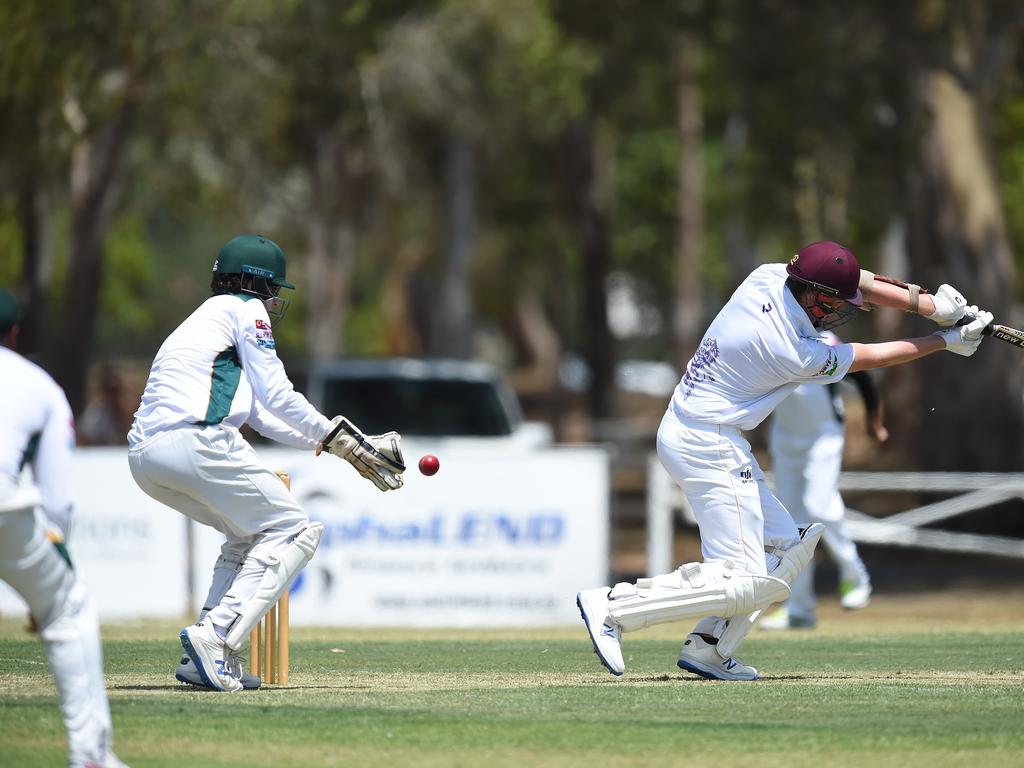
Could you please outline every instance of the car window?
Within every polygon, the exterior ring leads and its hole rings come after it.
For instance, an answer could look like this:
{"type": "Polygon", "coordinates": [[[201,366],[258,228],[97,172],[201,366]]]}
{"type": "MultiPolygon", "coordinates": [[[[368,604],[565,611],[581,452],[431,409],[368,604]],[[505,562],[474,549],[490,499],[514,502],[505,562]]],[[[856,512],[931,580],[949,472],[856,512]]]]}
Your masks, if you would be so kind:
{"type": "Polygon", "coordinates": [[[330,414],[343,414],[367,433],[377,434],[393,429],[404,435],[447,436],[475,436],[490,437],[511,435],[512,429],[508,415],[492,382],[452,380],[432,380],[402,379],[383,376],[327,379],[323,384],[323,412],[330,414]]]}

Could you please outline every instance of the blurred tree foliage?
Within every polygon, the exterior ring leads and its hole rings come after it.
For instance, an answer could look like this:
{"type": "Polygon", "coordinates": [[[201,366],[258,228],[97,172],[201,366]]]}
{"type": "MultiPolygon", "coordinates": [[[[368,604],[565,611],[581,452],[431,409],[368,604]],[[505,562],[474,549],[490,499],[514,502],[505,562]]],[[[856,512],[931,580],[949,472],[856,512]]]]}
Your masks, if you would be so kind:
{"type": "MultiPolygon", "coordinates": [[[[616,360],[643,355],[683,363],[679,356],[753,264],[784,259],[804,242],[825,237],[849,243],[866,267],[936,287],[944,280],[1011,321],[1024,289],[1024,71],[1019,4],[1008,0],[796,3],[783,0],[663,0],[652,2],[561,0],[286,0],[275,2],[26,0],[0,6],[0,272],[27,302],[24,347],[54,371],[80,410],[88,362],[111,357],[149,358],[165,334],[206,295],[210,265],[220,245],[239,231],[259,231],[277,239],[289,255],[289,274],[299,286],[290,317],[277,328],[283,354],[315,361],[346,353],[486,356],[507,368],[522,391],[561,404],[558,365],[572,355],[587,362],[590,413],[614,417],[613,373],[616,360]],[[629,335],[617,335],[608,316],[608,291],[625,285],[646,320],[629,335]]],[[[938,468],[1019,468],[1024,428],[1021,399],[1022,362],[1011,349],[988,343],[970,363],[946,354],[894,371],[885,380],[902,464],[938,468]],[[936,428],[964,439],[934,440],[936,428]]],[[[857,340],[928,332],[921,320],[881,313],[848,329],[857,340]]]]}

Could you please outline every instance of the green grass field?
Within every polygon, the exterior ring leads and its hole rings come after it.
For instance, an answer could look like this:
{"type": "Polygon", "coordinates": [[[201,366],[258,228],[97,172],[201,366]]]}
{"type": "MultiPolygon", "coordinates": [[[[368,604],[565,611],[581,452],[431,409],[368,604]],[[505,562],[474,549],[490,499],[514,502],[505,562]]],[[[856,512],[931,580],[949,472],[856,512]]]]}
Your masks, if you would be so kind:
{"type": "MultiPolygon", "coordinates": [[[[740,656],[760,669],[764,679],[750,684],[703,681],[674,667],[682,627],[660,627],[625,637],[626,676],[616,679],[606,673],[593,655],[582,626],[529,632],[293,629],[291,685],[231,695],[195,691],[173,681],[173,669],[178,660],[177,625],[104,627],[107,673],[119,755],[132,766],[490,766],[654,766],[686,764],[780,766],[1021,766],[1024,762],[1024,597],[1019,590],[997,596],[963,593],[908,599],[879,599],[859,614],[844,614],[825,602],[819,630],[783,635],[757,631],[740,656]]],[[[0,624],[0,766],[60,766],[65,760],[63,729],[42,648],[11,619],[0,624]]]]}

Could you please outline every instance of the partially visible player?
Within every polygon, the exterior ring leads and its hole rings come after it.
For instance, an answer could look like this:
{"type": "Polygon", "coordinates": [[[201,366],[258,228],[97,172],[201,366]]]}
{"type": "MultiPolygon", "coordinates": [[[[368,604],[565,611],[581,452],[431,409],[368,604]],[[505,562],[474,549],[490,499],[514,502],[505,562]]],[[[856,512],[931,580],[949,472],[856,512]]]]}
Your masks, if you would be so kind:
{"type": "Polygon", "coordinates": [[[14,351],[20,316],[19,304],[10,292],[0,287],[0,381],[4,381],[4,393],[0,401],[0,577],[14,588],[28,604],[33,624],[43,642],[56,685],[67,732],[71,767],[117,768],[123,764],[112,751],[112,725],[103,674],[102,650],[97,616],[89,596],[78,579],[62,544],[68,533],[73,508],[67,487],[74,442],[72,413],[64,393],[49,375],[14,351]]]}
{"type": "MultiPolygon", "coordinates": [[[[868,571],[845,527],[845,505],[838,489],[845,439],[845,410],[839,383],[825,385],[801,384],[774,409],[769,432],[769,445],[777,496],[800,528],[819,522],[824,526],[822,541],[839,568],[841,605],[848,609],[860,609],[868,604],[872,589],[868,571]]],[[[814,591],[814,563],[813,558],[792,584],[792,595],[785,605],[765,617],[758,625],[765,629],[813,628],[816,624],[816,603],[814,591]]],[[[881,399],[869,371],[854,371],[843,379],[856,386],[864,402],[866,427],[870,437],[881,444],[888,439],[888,432],[883,423],[881,399]]],[[[821,337],[834,347],[842,342],[832,331],[826,331],[821,337]]]]}
{"type": "Polygon", "coordinates": [[[732,656],[765,608],[788,597],[794,580],[810,559],[824,528],[817,524],[800,531],[780,501],[773,495],[742,431],[755,428],[802,382],[825,384],[839,381],[849,372],[900,364],[946,349],[963,356],[972,356],[982,341],[982,330],[993,319],[990,312],[971,312],[977,319],[962,327],[952,327],[969,311],[963,296],[947,284],[931,297],[917,287],[862,271],[852,252],[835,242],[817,242],[804,247],[786,264],[766,264],[755,269],[741,284],[711,324],[676,389],[656,438],[659,459],[684,493],[699,524],[704,562],[685,564],[672,573],[580,592],[576,599],[598,657],[609,671],[620,676],[625,668],[621,648],[621,633],[668,621],[700,619],[683,644],[677,663],[680,668],[706,677],[725,680],[754,680],[758,671],[732,656]],[[866,303],[921,313],[947,329],[922,337],[882,343],[826,345],[818,335],[847,321],[866,303]]]}
{"type": "Polygon", "coordinates": [[[211,586],[197,623],[180,631],[184,655],[175,675],[181,681],[224,692],[259,687],[260,679],[247,673],[239,653],[250,632],[285,591],[314,554],[324,529],[321,523],[312,523],[293,495],[260,460],[238,429],[245,423],[263,435],[290,446],[334,453],[350,462],[357,471],[383,491],[401,488],[404,466],[398,433],[367,437],[342,417],[326,418],[293,388],[277,355],[270,317],[282,318],[288,302],[279,296],[281,288],[295,288],[286,279],[286,256],[275,242],[255,234],[234,237],[221,249],[213,265],[212,294],[165,341],[157,353],[129,436],[129,468],[142,491],[199,523],[221,531],[226,539],[214,568],[211,586]]]}

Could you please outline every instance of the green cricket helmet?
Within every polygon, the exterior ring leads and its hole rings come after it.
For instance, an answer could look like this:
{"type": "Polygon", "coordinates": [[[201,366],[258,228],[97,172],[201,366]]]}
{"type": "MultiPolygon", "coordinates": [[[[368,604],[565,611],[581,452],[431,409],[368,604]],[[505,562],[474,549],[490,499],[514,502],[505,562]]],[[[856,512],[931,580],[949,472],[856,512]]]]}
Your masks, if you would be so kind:
{"type": "Polygon", "coordinates": [[[254,295],[263,301],[269,314],[277,319],[284,317],[289,301],[278,296],[281,288],[295,289],[295,285],[286,280],[286,258],[284,252],[274,241],[260,235],[240,235],[229,241],[220,251],[213,265],[214,275],[238,275],[241,293],[254,295]]]}

